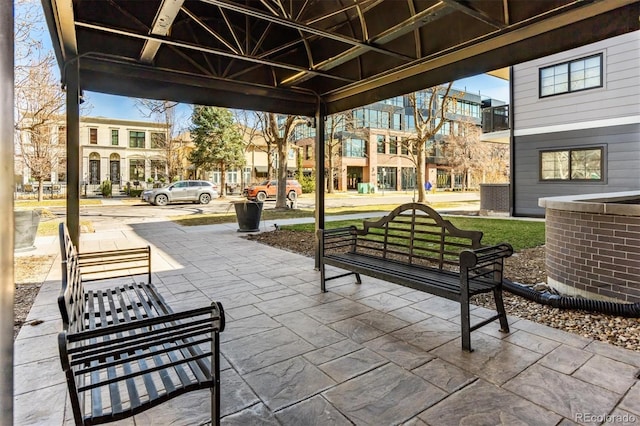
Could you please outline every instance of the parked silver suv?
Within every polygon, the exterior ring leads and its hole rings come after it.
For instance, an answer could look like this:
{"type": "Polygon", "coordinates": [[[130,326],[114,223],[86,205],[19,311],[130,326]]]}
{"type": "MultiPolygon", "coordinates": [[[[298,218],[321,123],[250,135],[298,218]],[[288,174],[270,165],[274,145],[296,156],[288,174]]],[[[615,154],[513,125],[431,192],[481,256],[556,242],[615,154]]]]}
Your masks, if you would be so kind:
{"type": "Polygon", "coordinates": [[[211,200],[218,197],[217,186],[208,181],[192,180],[185,180],[181,181],[177,181],[160,188],[149,189],[142,192],[141,196],[142,200],[151,204],[156,205],[163,206],[169,203],[176,202],[197,202],[203,204],[208,204],[211,200]]]}

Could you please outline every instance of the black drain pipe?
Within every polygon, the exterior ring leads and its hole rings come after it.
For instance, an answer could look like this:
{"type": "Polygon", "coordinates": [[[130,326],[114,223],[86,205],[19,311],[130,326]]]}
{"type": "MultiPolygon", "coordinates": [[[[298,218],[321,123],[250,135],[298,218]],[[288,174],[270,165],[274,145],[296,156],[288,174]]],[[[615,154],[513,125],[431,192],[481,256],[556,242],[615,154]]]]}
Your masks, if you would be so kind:
{"type": "Polygon", "coordinates": [[[551,306],[555,308],[566,309],[581,310],[631,318],[640,318],[640,303],[634,303],[628,304],[589,299],[569,297],[552,294],[548,292],[539,292],[521,284],[504,279],[502,288],[511,293],[532,301],[542,304],[551,306]]]}

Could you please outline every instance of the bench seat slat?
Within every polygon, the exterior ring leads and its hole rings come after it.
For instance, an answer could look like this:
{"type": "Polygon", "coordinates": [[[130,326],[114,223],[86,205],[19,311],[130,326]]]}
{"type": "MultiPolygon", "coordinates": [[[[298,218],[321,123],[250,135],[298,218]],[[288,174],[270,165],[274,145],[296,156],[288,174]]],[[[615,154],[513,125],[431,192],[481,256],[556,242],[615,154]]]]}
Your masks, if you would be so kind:
{"type": "MultiPolygon", "coordinates": [[[[418,290],[424,290],[442,293],[443,297],[459,299],[460,291],[459,276],[455,274],[449,274],[443,271],[407,266],[400,263],[394,263],[389,261],[381,262],[375,258],[354,253],[347,253],[340,255],[332,255],[325,258],[327,264],[338,267],[344,266],[358,268],[360,273],[384,280],[402,284],[407,280],[418,290]]],[[[485,293],[492,291],[496,284],[484,281],[470,280],[470,295],[485,293]]]]}

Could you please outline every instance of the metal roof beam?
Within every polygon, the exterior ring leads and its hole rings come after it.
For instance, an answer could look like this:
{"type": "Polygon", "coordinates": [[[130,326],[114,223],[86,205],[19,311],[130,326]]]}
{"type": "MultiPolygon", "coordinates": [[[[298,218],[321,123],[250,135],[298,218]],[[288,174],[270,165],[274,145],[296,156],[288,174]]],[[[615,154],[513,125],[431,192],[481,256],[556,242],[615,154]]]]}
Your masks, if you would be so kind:
{"type": "Polygon", "coordinates": [[[497,29],[504,29],[507,25],[504,23],[496,20],[484,12],[480,11],[464,5],[459,2],[455,0],[442,0],[450,7],[454,9],[472,17],[480,21],[497,29]]]}
{"type": "Polygon", "coordinates": [[[72,0],[52,0],[52,6],[54,14],[53,18],[56,25],[56,31],[63,44],[63,53],[65,63],[71,59],[77,57],[78,53],[78,49],[74,23],[74,16],[72,0]]]}
{"type": "Polygon", "coordinates": [[[312,27],[295,21],[294,20],[270,15],[257,9],[241,5],[224,0],[201,0],[204,2],[248,16],[260,19],[311,34],[330,39],[349,45],[358,47],[386,55],[396,57],[406,61],[411,61],[415,59],[406,55],[384,49],[378,46],[360,41],[355,39],[312,27]]]}
{"type": "MultiPolygon", "coordinates": [[[[154,35],[165,36],[169,34],[171,27],[181,8],[185,0],[163,0],[154,19],[150,34],[154,35]]],[[[140,55],[140,61],[147,63],[152,63],[161,45],[161,42],[157,40],[146,40],[140,55]]]]}
{"type": "MultiPolygon", "coordinates": [[[[452,12],[442,1],[433,6],[420,12],[400,23],[388,29],[376,36],[370,39],[370,43],[384,44],[396,39],[452,12]]],[[[367,51],[359,47],[353,47],[338,55],[319,63],[313,67],[313,70],[326,71],[332,69],[361,55],[367,51]]],[[[290,86],[300,83],[309,79],[314,76],[304,73],[298,73],[288,78],[284,79],[280,84],[290,86]]]]}
{"type": "Polygon", "coordinates": [[[317,71],[307,69],[303,67],[265,59],[261,59],[224,51],[217,49],[166,39],[134,33],[129,31],[121,30],[78,21],[75,25],[80,28],[85,28],[138,39],[158,41],[167,45],[220,56],[239,60],[243,61],[256,63],[299,72],[303,71],[327,78],[350,82],[354,82],[354,80],[317,71]]]}

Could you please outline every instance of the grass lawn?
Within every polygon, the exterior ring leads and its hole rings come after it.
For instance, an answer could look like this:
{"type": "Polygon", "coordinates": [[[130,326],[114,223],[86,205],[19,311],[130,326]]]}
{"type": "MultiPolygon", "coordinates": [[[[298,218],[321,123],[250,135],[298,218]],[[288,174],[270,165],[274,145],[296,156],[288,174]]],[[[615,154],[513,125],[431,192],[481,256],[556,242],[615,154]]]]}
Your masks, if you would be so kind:
{"type": "MultiPolygon", "coordinates": [[[[66,199],[62,198],[60,199],[46,199],[40,202],[36,200],[14,200],[14,208],[26,210],[34,209],[38,208],[55,207],[62,207],[66,206],[66,199]]],[[[101,205],[102,201],[99,199],[80,199],[80,206],[95,205],[101,205]]]]}
{"type": "MultiPolygon", "coordinates": [[[[482,241],[483,245],[493,245],[502,242],[507,242],[511,244],[516,251],[539,246],[545,244],[545,224],[541,221],[534,221],[503,219],[494,219],[482,217],[462,217],[442,216],[446,219],[449,220],[457,227],[461,229],[476,230],[481,230],[484,234],[482,241]]],[[[330,229],[333,228],[353,225],[362,229],[362,219],[342,221],[326,222],[326,227],[330,229]]],[[[314,232],[314,224],[285,225],[281,228],[295,231],[314,232]]],[[[380,217],[372,215],[373,220],[380,217]]]]}
{"type": "MultiPolygon", "coordinates": [[[[236,218],[235,212],[232,208],[230,213],[204,214],[195,214],[169,217],[171,220],[183,226],[195,226],[235,222],[236,218]]],[[[376,204],[378,205],[356,206],[329,208],[325,209],[326,216],[332,216],[348,214],[365,213],[389,212],[398,206],[398,204],[376,204]]],[[[310,209],[278,210],[264,209],[261,218],[265,220],[269,220],[310,217],[314,217],[314,210],[310,209]]],[[[429,205],[434,208],[441,208],[454,209],[474,203],[472,202],[450,202],[446,203],[433,203],[429,205]]]]}

